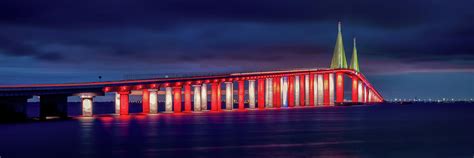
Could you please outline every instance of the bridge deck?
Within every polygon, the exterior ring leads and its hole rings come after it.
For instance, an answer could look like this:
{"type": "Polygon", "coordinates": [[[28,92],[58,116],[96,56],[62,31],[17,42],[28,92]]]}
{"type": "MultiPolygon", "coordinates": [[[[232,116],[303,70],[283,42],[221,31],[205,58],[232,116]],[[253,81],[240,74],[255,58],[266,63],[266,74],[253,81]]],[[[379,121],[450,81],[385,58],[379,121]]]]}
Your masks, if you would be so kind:
{"type": "Polygon", "coordinates": [[[46,84],[36,84],[14,85],[4,85],[0,86],[0,96],[27,96],[45,94],[68,94],[82,92],[102,92],[105,87],[125,86],[129,86],[145,84],[156,84],[191,81],[220,79],[225,78],[256,77],[276,75],[296,75],[303,74],[334,73],[338,72],[347,74],[353,76],[358,76],[369,88],[373,89],[376,95],[380,95],[372,86],[362,74],[350,69],[338,69],[316,68],[312,68],[308,69],[281,70],[273,71],[247,72],[237,73],[233,73],[213,75],[204,76],[200,75],[182,77],[160,78],[126,80],[112,81],[92,82],[70,83],[46,84]]]}

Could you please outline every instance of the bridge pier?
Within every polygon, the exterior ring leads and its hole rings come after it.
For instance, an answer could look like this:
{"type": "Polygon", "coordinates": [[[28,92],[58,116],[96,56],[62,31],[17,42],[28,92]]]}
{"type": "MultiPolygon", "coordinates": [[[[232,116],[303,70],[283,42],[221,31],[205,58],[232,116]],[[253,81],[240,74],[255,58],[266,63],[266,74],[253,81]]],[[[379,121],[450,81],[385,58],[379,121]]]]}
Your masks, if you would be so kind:
{"type": "Polygon", "coordinates": [[[218,102],[217,104],[218,98],[218,93],[217,95],[218,91],[217,93],[218,89],[218,83],[215,83],[215,82],[211,84],[211,111],[217,111],[218,109],[217,110],[218,102]]]}
{"type": "Polygon", "coordinates": [[[158,113],[158,90],[156,89],[151,89],[147,90],[149,91],[149,111],[150,109],[149,113],[151,114],[155,114],[158,113]]]}
{"type": "Polygon", "coordinates": [[[184,85],[184,105],[185,103],[184,111],[187,112],[191,112],[191,83],[188,83],[184,85]]]}
{"type": "Polygon", "coordinates": [[[315,81],[314,74],[309,74],[308,77],[309,75],[309,79],[308,83],[309,82],[308,86],[309,92],[309,104],[307,105],[311,106],[314,106],[315,104],[315,81]]]}
{"type": "Polygon", "coordinates": [[[222,88],[220,81],[217,85],[217,111],[221,111],[222,109],[222,95],[221,90],[222,92],[221,88],[222,88]]]}
{"type": "Polygon", "coordinates": [[[305,80],[304,81],[304,86],[305,84],[304,89],[305,89],[304,92],[305,92],[304,103],[305,106],[309,106],[310,102],[310,83],[309,85],[310,81],[309,83],[310,78],[309,80],[309,75],[304,75],[305,80]]]}
{"type": "Polygon", "coordinates": [[[117,92],[115,92],[115,114],[120,114],[120,94],[117,92]]]}
{"type": "Polygon", "coordinates": [[[291,75],[293,76],[288,76],[288,107],[294,107],[295,105],[295,85],[294,87],[295,83],[295,76],[291,75]]]}
{"type": "Polygon", "coordinates": [[[232,100],[233,92],[232,88],[233,86],[233,82],[225,82],[226,92],[225,96],[226,98],[225,103],[226,101],[226,110],[232,110],[233,108],[233,98],[232,100]]]}
{"type": "Polygon", "coordinates": [[[295,98],[295,102],[294,103],[295,107],[299,107],[300,105],[300,85],[301,87],[300,82],[300,76],[296,75],[298,76],[295,76],[294,91],[295,98]]]}
{"type": "Polygon", "coordinates": [[[248,84],[249,88],[248,86],[249,107],[251,109],[255,109],[255,80],[249,80],[248,82],[249,86],[248,84]]]}
{"type": "Polygon", "coordinates": [[[324,87],[324,78],[322,74],[318,74],[317,77],[317,104],[319,105],[323,105],[324,101],[324,92],[325,94],[324,87]]]}
{"type": "Polygon", "coordinates": [[[299,80],[300,84],[299,82],[299,106],[305,106],[305,100],[306,92],[305,88],[306,90],[305,83],[306,83],[305,78],[306,78],[305,75],[300,75],[299,80]]]}
{"type": "Polygon", "coordinates": [[[330,95],[329,80],[329,74],[323,74],[324,82],[324,99],[323,104],[325,105],[329,105],[330,103],[330,98],[329,93],[330,95]]]}
{"type": "Polygon", "coordinates": [[[266,78],[266,89],[265,93],[266,95],[266,99],[265,104],[266,102],[266,108],[272,108],[273,106],[273,79],[271,78],[266,78]]]}
{"type": "Polygon", "coordinates": [[[207,93],[208,93],[207,90],[207,84],[205,83],[203,83],[201,89],[201,110],[207,110],[208,108],[207,93]]]}
{"type": "Polygon", "coordinates": [[[86,117],[90,117],[93,116],[93,96],[81,96],[82,112],[82,116],[86,117]]]}
{"type": "Polygon", "coordinates": [[[357,102],[360,103],[364,101],[362,100],[363,96],[362,81],[360,80],[358,80],[358,83],[357,88],[358,86],[357,91],[357,98],[358,96],[357,102]]]}
{"type": "Polygon", "coordinates": [[[173,88],[173,94],[174,98],[173,103],[173,109],[174,113],[180,113],[181,111],[181,101],[182,103],[181,94],[181,86],[176,86],[174,87],[173,88]]]}
{"type": "Polygon", "coordinates": [[[314,106],[317,106],[319,101],[318,98],[318,77],[317,77],[318,75],[316,74],[312,74],[313,78],[313,103],[314,106]]]}
{"type": "Polygon", "coordinates": [[[242,80],[237,81],[238,83],[238,109],[240,110],[244,110],[244,101],[245,91],[244,82],[246,81],[242,80]]]}
{"type": "Polygon", "coordinates": [[[368,86],[364,85],[364,100],[363,98],[365,104],[366,102],[367,104],[368,98],[367,87],[368,86]]]}
{"type": "Polygon", "coordinates": [[[334,84],[335,86],[334,81],[334,73],[330,73],[329,76],[329,101],[330,105],[334,105],[335,98],[334,95],[335,88],[334,84]]]}
{"type": "Polygon", "coordinates": [[[147,89],[143,89],[142,92],[142,112],[145,113],[150,113],[150,91],[147,89]]]}
{"type": "Polygon", "coordinates": [[[358,101],[358,84],[359,82],[357,77],[356,76],[352,76],[352,103],[357,103],[358,101]]]}
{"type": "Polygon", "coordinates": [[[369,89],[368,94],[368,100],[367,100],[370,104],[372,101],[372,93],[369,89]]]}
{"type": "Polygon", "coordinates": [[[202,103],[201,100],[201,85],[193,85],[194,91],[194,98],[193,96],[194,102],[193,101],[194,105],[194,111],[196,112],[201,111],[201,106],[202,108],[201,103],[202,103]]]}
{"type": "Polygon", "coordinates": [[[272,107],[275,107],[273,108],[277,107],[278,100],[276,99],[278,98],[277,95],[277,78],[275,77],[276,78],[271,78],[271,82],[270,82],[272,89],[272,91],[270,91],[272,98],[271,97],[272,101],[271,101],[272,103],[272,107]]]}
{"type": "Polygon", "coordinates": [[[68,117],[67,112],[67,95],[43,95],[41,96],[40,97],[40,119],[46,119],[46,117],[52,116],[57,117],[64,118],[68,117]]]}
{"type": "Polygon", "coordinates": [[[0,98],[0,121],[10,121],[23,120],[27,118],[26,108],[27,106],[27,99],[32,98],[29,96],[3,96],[1,97],[0,98]]]}
{"type": "Polygon", "coordinates": [[[288,107],[288,77],[282,77],[281,84],[281,94],[280,94],[282,97],[282,101],[281,106],[284,107],[288,107]]]}
{"type": "Polygon", "coordinates": [[[280,106],[281,99],[280,84],[280,77],[274,77],[273,79],[272,77],[273,85],[273,107],[276,108],[280,108],[281,104],[280,106]]]}
{"type": "Polygon", "coordinates": [[[166,87],[165,90],[165,112],[170,113],[174,112],[173,111],[173,104],[172,89],[171,87],[166,87]]]}
{"type": "Polygon", "coordinates": [[[344,101],[344,78],[343,73],[336,73],[336,103],[342,104],[344,101]]]}
{"type": "Polygon", "coordinates": [[[120,96],[120,115],[128,115],[129,113],[129,96],[130,92],[128,91],[121,91],[119,92],[120,96]]]}
{"type": "Polygon", "coordinates": [[[265,105],[265,80],[263,79],[258,79],[258,86],[257,84],[258,88],[258,109],[264,109],[265,105]]]}

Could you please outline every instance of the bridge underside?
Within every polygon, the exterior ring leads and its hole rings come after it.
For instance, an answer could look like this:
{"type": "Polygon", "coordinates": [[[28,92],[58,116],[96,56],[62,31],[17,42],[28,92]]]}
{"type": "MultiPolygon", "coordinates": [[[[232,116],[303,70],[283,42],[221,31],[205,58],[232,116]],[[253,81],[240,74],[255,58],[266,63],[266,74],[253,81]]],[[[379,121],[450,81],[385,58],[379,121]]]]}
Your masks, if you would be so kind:
{"type": "Polygon", "coordinates": [[[67,113],[68,106],[67,105],[67,95],[42,95],[44,96],[40,96],[40,119],[44,119],[48,117],[56,117],[65,118],[68,116],[67,113]]]}
{"type": "Polygon", "coordinates": [[[27,104],[27,99],[31,98],[28,96],[17,96],[15,97],[0,97],[0,121],[18,120],[22,120],[27,118],[26,108],[27,104]]]}

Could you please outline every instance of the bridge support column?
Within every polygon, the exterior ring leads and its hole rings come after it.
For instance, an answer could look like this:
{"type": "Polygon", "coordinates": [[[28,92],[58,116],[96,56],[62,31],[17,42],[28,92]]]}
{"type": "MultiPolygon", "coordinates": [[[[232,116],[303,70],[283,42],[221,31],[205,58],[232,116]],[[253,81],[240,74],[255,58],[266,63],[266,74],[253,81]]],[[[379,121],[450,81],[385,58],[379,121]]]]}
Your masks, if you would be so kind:
{"type": "Polygon", "coordinates": [[[336,73],[336,103],[343,103],[344,99],[344,82],[343,73],[336,73]]]}
{"type": "Polygon", "coordinates": [[[239,80],[238,83],[238,109],[240,110],[244,110],[244,101],[245,91],[244,82],[246,81],[242,80],[239,80]]]}
{"type": "Polygon", "coordinates": [[[280,108],[281,106],[281,77],[275,77],[274,79],[273,77],[274,89],[274,93],[273,95],[274,99],[273,99],[275,109],[276,108],[280,108]]]}
{"type": "Polygon", "coordinates": [[[222,109],[222,91],[221,87],[222,89],[221,83],[218,83],[217,94],[217,111],[221,111],[222,109]]]}
{"type": "Polygon", "coordinates": [[[91,117],[93,114],[93,96],[81,96],[82,110],[82,116],[87,117],[91,117]]]}
{"type": "Polygon", "coordinates": [[[158,111],[158,96],[157,91],[159,90],[155,89],[149,89],[149,101],[150,107],[149,105],[150,110],[149,113],[152,114],[156,114],[158,111]]]}
{"type": "Polygon", "coordinates": [[[324,87],[324,81],[323,76],[325,75],[319,74],[317,76],[317,104],[319,105],[323,105],[324,101],[324,95],[325,97],[324,92],[325,94],[324,87]]]}
{"type": "Polygon", "coordinates": [[[364,87],[364,100],[363,98],[365,104],[366,102],[367,104],[368,99],[367,86],[366,85],[362,86],[364,87]]]}
{"type": "Polygon", "coordinates": [[[205,82],[203,85],[202,83],[201,90],[201,110],[206,110],[208,109],[207,104],[208,106],[207,99],[207,85],[205,82]]]}
{"type": "Polygon", "coordinates": [[[295,76],[289,76],[288,79],[288,107],[294,107],[295,105],[295,85],[294,87],[295,81],[295,76]]]}
{"type": "Polygon", "coordinates": [[[366,85],[362,84],[362,98],[361,102],[365,103],[365,86],[366,85]]]}
{"type": "Polygon", "coordinates": [[[23,120],[27,118],[26,108],[27,106],[27,99],[31,97],[22,96],[18,96],[16,97],[0,97],[0,121],[10,121],[23,120]]]}
{"type": "Polygon", "coordinates": [[[248,81],[249,87],[248,87],[249,103],[249,108],[251,109],[255,109],[255,80],[250,80],[248,81]]]}
{"type": "Polygon", "coordinates": [[[194,111],[196,112],[201,111],[201,85],[193,85],[194,89],[194,98],[193,96],[194,102],[193,102],[194,104],[194,111]]]}
{"type": "Polygon", "coordinates": [[[362,81],[360,80],[358,80],[358,93],[357,91],[358,97],[358,102],[362,103],[363,101],[363,88],[362,81]]]}
{"type": "Polygon", "coordinates": [[[304,96],[305,100],[304,99],[305,104],[303,105],[308,106],[310,103],[310,88],[309,75],[304,75],[305,77],[305,83],[304,81],[305,85],[304,83],[305,87],[304,85],[305,93],[305,98],[304,96]]]}
{"type": "Polygon", "coordinates": [[[191,85],[189,84],[185,84],[184,87],[184,105],[185,103],[184,111],[187,112],[191,112],[191,85]]]}
{"type": "Polygon", "coordinates": [[[265,91],[264,89],[265,93],[264,96],[265,94],[265,107],[268,107],[269,102],[268,98],[269,100],[269,96],[268,93],[269,93],[268,89],[269,91],[268,80],[269,82],[268,78],[265,78],[265,91]]]}
{"type": "Polygon", "coordinates": [[[358,101],[358,78],[356,76],[352,76],[352,103],[357,103],[358,101]]]}
{"type": "Polygon", "coordinates": [[[294,89],[295,99],[295,107],[299,107],[300,105],[300,89],[301,91],[300,87],[301,86],[300,84],[300,80],[301,80],[300,76],[295,76],[295,85],[294,89]]]}
{"type": "Polygon", "coordinates": [[[281,82],[281,94],[280,94],[282,97],[282,101],[281,106],[284,107],[288,107],[288,77],[282,77],[281,82]]]}
{"type": "Polygon", "coordinates": [[[267,78],[267,83],[266,81],[267,85],[266,93],[267,95],[266,108],[272,108],[273,106],[273,79],[271,78],[267,78]]]}
{"type": "Polygon", "coordinates": [[[148,89],[143,89],[142,92],[142,112],[145,113],[149,113],[150,111],[150,91],[149,93],[148,89]]]}
{"type": "Polygon", "coordinates": [[[226,95],[225,93],[226,101],[226,110],[232,110],[233,108],[233,92],[232,88],[233,86],[233,82],[225,82],[226,88],[226,95]]]}
{"type": "Polygon", "coordinates": [[[324,103],[322,104],[326,105],[330,105],[330,87],[329,83],[330,85],[329,81],[330,79],[329,74],[325,74],[323,75],[324,79],[324,103]]]}
{"type": "Polygon", "coordinates": [[[300,86],[299,84],[300,90],[299,89],[300,95],[300,104],[298,105],[302,106],[305,106],[306,100],[305,102],[306,96],[306,75],[300,75],[300,86]]]}
{"type": "Polygon", "coordinates": [[[272,82],[271,81],[272,87],[271,95],[272,97],[272,102],[273,106],[271,107],[277,107],[277,102],[278,104],[277,99],[278,99],[277,94],[277,79],[275,78],[271,78],[272,82]]]}
{"type": "Polygon", "coordinates": [[[329,97],[330,97],[329,99],[330,105],[334,105],[335,97],[334,98],[335,87],[334,80],[335,82],[334,78],[334,74],[332,73],[330,73],[329,76],[329,97]]]}
{"type": "Polygon", "coordinates": [[[119,92],[120,96],[120,115],[128,115],[129,113],[129,96],[130,92],[126,91],[122,91],[124,92],[119,92]]]}
{"type": "Polygon", "coordinates": [[[273,108],[275,103],[274,98],[275,97],[273,91],[274,93],[275,86],[274,88],[273,82],[273,78],[268,78],[269,82],[269,88],[268,92],[269,98],[268,104],[269,103],[268,107],[271,108],[273,108]]]}
{"type": "Polygon", "coordinates": [[[265,80],[263,79],[258,79],[258,108],[260,109],[264,109],[265,105],[265,80]]]}
{"type": "Polygon", "coordinates": [[[165,112],[172,113],[173,111],[173,100],[172,91],[172,87],[166,87],[165,90],[165,112]]]}
{"type": "Polygon", "coordinates": [[[318,105],[319,100],[318,99],[318,78],[317,76],[319,75],[315,74],[311,74],[313,75],[313,91],[312,89],[313,93],[313,104],[314,106],[318,105]]]}
{"type": "Polygon", "coordinates": [[[44,96],[40,96],[40,119],[44,119],[49,116],[54,116],[64,118],[68,117],[67,116],[67,95],[42,95],[44,96]]]}
{"type": "Polygon", "coordinates": [[[217,92],[218,90],[218,83],[212,83],[211,86],[211,111],[215,111],[219,110],[217,109],[218,103],[217,105],[218,98],[217,100],[218,96],[217,92]]]}
{"type": "Polygon", "coordinates": [[[179,113],[183,110],[180,109],[182,109],[181,105],[182,101],[181,96],[181,89],[183,89],[179,86],[175,86],[177,87],[173,87],[173,94],[174,98],[173,103],[173,109],[174,113],[179,113]]]}
{"type": "Polygon", "coordinates": [[[309,103],[308,105],[310,106],[314,106],[315,102],[315,95],[314,91],[316,89],[314,89],[315,87],[314,74],[309,74],[309,89],[308,87],[309,91],[309,103]]]}
{"type": "Polygon", "coordinates": [[[368,93],[368,102],[371,103],[372,101],[372,95],[373,95],[371,90],[369,90],[368,93]]]}
{"type": "Polygon", "coordinates": [[[120,114],[120,94],[117,92],[115,92],[115,114],[120,114]]]}

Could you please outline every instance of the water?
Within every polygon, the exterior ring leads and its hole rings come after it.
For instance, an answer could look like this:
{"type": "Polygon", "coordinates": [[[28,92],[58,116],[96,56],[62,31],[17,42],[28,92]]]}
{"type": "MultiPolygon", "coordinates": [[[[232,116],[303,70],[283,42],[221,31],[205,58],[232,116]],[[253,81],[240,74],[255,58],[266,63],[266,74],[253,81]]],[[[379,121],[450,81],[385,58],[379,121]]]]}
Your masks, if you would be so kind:
{"type": "MultiPolygon", "coordinates": [[[[37,122],[0,124],[0,154],[1,158],[26,157],[220,157],[344,157],[431,157],[473,157],[474,153],[474,106],[467,104],[412,104],[410,105],[389,105],[346,107],[305,108],[239,112],[143,115],[137,114],[127,116],[103,115],[91,118],[76,117],[70,120],[62,120],[37,122]]],[[[113,111],[113,106],[97,105],[96,112],[113,111]]],[[[79,105],[71,105],[72,114],[78,114],[79,105]]],[[[30,110],[34,111],[35,106],[31,106],[30,110]]]]}

